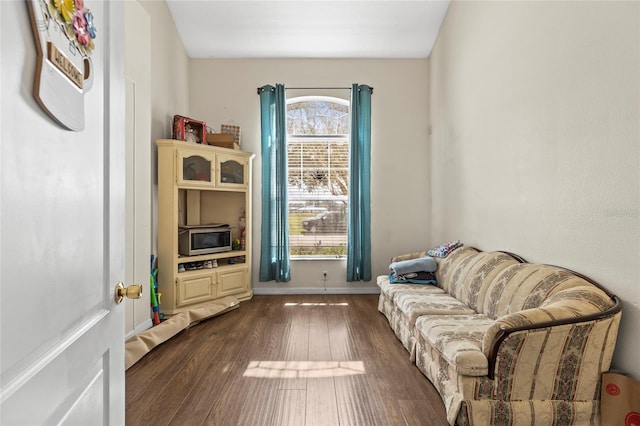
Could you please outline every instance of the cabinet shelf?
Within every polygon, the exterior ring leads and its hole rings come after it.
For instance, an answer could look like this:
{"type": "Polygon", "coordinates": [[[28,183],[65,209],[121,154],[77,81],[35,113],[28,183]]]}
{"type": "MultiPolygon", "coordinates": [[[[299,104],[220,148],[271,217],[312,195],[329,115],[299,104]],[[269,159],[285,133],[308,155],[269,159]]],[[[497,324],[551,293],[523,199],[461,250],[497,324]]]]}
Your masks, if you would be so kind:
{"type": "Polygon", "coordinates": [[[219,253],[215,253],[203,255],[192,256],[182,255],[178,255],[178,263],[182,263],[203,261],[207,260],[231,258],[235,257],[246,256],[248,253],[244,250],[233,250],[219,253]]]}
{"type": "Polygon", "coordinates": [[[191,270],[187,270],[183,272],[178,272],[178,277],[187,277],[195,275],[200,275],[204,272],[205,273],[218,272],[224,272],[231,269],[237,269],[238,266],[245,266],[245,262],[240,262],[233,264],[219,264],[219,266],[214,268],[203,268],[191,270]]]}
{"type": "Polygon", "coordinates": [[[206,305],[221,297],[232,295],[243,301],[253,296],[251,285],[251,167],[254,154],[242,151],[172,140],[163,139],[155,141],[158,147],[158,282],[163,295],[161,310],[169,315],[206,305]],[[230,225],[232,239],[240,238],[239,217],[245,215],[245,249],[193,256],[179,255],[178,250],[178,225],[201,225],[213,223],[226,223],[230,225]],[[186,270],[179,272],[179,264],[202,263],[209,260],[216,260],[218,267],[186,270]]]}
{"type": "Polygon", "coordinates": [[[196,181],[198,182],[186,183],[177,184],[177,188],[187,190],[194,189],[203,191],[232,192],[245,192],[248,190],[245,188],[227,188],[229,187],[213,188],[211,187],[209,182],[204,182],[196,181]]]}

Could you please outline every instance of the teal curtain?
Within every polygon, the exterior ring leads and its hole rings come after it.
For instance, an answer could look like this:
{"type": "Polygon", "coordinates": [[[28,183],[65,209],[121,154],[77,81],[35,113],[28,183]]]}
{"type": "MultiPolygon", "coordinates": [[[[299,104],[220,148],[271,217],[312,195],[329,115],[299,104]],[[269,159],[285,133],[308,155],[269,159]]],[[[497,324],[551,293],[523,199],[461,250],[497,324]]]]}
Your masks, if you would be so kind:
{"type": "Polygon", "coordinates": [[[371,281],[371,248],[370,225],[371,214],[370,199],[370,185],[371,103],[371,97],[373,90],[370,86],[353,84],[351,96],[351,145],[349,187],[349,204],[347,250],[347,281],[371,281]]]}
{"type": "Polygon", "coordinates": [[[285,282],[290,281],[289,238],[288,231],[287,172],[286,121],[286,105],[284,85],[277,83],[275,87],[269,85],[259,88],[261,117],[262,191],[261,249],[260,259],[259,282],[268,281],[285,282]]]}

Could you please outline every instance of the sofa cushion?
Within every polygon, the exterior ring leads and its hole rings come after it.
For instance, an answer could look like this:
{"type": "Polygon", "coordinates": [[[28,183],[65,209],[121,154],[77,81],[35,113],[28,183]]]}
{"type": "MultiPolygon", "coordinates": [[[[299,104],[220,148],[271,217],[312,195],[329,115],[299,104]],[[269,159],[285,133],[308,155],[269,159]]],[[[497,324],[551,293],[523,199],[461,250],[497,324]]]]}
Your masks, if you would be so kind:
{"type": "Polygon", "coordinates": [[[614,302],[609,295],[595,285],[586,284],[584,285],[576,285],[575,287],[565,288],[552,294],[541,303],[540,307],[547,310],[555,308],[566,308],[571,311],[572,315],[576,317],[583,315],[588,315],[605,311],[613,306],[614,302]]]}
{"type": "Polygon", "coordinates": [[[475,314],[475,311],[455,298],[447,294],[439,293],[411,292],[400,292],[395,295],[394,302],[396,306],[404,315],[408,320],[411,325],[415,324],[417,317],[424,315],[446,315],[469,314],[475,314]]]}
{"type": "Polygon", "coordinates": [[[415,329],[421,339],[437,351],[458,374],[472,376],[483,376],[488,374],[488,360],[482,349],[483,336],[495,321],[482,314],[473,315],[433,315],[421,316],[416,320],[415,329]]]}
{"type": "Polygon", "coordinates": [[[428,256],[443,258],[448,256],[449,254],[463,245],[459,240],[455,240],[457,241],[448,242],[432,248],[427,251],[428,256]]]}
{"type": "Polygon", "coordinates": [[[484,299],[490,284],[497,275],[503,270],[509,266],[519,264],[519,262],[511,256],[502,252],[482,252],[472,256],[468,257],[456,267],[457,279],[452,281],[448,292],[459,300],[473,308],[476,312],[481,313],[484,305],[484,299]]]}
{"type": "Polygon", "coordinates": [[[405,292],[418,293],[426,293],[430,294],[439,293],[444,293],[444,290],[436,285],[414,284],[391,284],[388,275],[377,276],[377,284],[380,288],[382,293],[389,297],[393,300],[396,294],[405,292]]]}
{"type": "Polygon", "coordinates": [[[485,297],[482,313],[494,319],[509,314],[527,309],[540,307],[544,303],[548,303],[548,299],[555,294],[571,288],[583,286],[590,286],[597,290],[591,283],[564,269],[553,266],[538,264],[519,264],[506,267],[490,284],[485,297]]]}
{"type": "Polygon", "coordinates": [[[444,258],[437,258],[435,259],[438,264],[438,267],[436,271],[436,278],[439,285],[446,291],[448,290],[453,273],[459,263],[468,257],[476,255],[479,252],[473,248],[464,246],[457,249],[444,258]]]}

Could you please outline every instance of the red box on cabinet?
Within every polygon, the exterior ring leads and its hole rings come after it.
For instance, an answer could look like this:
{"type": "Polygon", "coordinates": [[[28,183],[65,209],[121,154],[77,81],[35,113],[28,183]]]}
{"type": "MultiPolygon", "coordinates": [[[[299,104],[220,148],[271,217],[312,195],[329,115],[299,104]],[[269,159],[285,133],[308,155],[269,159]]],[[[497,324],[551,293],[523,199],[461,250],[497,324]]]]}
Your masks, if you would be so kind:
{"type": "Polygon", "coordinates": [[[178,115],[174,115],[173,126],[173,139],[196,143],[207,143],[207,137],[206,124],[205,122],[178,115]]]}

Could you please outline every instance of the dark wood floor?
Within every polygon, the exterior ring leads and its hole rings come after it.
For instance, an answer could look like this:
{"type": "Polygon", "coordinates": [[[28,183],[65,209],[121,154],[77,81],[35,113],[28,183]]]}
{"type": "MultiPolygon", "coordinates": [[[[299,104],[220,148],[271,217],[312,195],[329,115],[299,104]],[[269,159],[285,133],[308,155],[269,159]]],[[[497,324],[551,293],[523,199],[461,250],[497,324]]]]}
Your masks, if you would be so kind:
{"type": "Polygon", "coordinates": [[[127,425],[291,425],[300,426],[331,425],[446,425],[444,406],[436,390],[410,361],[407,353],[396,338],[384,317],[377,312],[377,295],[296,295],[292,296],[256,296],[250,301],[242,302],[240,308],[191,327],[153,350],[126,372],[127,425]]]}

